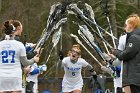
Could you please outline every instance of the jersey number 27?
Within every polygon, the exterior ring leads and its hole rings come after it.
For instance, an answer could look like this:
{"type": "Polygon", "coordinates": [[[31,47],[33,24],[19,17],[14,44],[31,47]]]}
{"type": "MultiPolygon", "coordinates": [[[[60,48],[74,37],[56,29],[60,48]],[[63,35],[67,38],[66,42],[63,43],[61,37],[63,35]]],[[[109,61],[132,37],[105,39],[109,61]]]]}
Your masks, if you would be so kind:
{"type": "Polygon", "coordinates": [[[14,61],[15,55],[15,50],[4,50],[1,52],[2,56],[2,63],[9,63],[8,58],[9,59],[11,56],[11,62],[10,63],[15,63],[15,59],[14,61]]]}

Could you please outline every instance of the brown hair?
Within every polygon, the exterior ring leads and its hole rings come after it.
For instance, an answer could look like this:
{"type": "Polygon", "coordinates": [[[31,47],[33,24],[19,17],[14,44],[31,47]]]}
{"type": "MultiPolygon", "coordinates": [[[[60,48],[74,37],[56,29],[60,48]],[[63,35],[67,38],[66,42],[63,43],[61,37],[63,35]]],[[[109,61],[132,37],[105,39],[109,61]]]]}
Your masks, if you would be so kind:
{"type": "Polygon", "coordinates": [[[4,33],[8,35],[12,34],[12,32],[16,31],[16,28],[21,25],[20,21],[16,20],[5,20],[7,21],[3,22],[2,30],[4,33]]]}
{"type": "Polygon", "coordinates": [[[127,23],[132,24],[133,28],[136,29],[140,27],[140,17],[136,14],[131,14],[131,16],[130,14],[126,20],[127,23]]]}

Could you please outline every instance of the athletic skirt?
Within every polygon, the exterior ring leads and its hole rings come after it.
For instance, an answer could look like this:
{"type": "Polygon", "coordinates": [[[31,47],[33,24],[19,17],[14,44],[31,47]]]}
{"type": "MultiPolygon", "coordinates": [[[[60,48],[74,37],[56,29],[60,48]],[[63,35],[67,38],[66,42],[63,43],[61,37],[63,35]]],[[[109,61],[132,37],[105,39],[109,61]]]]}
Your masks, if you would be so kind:
{"type": "Polygon", "coordinates": [[[12,77],[0,77],[0,92],[7,91],[22,91],[22,78],[12,77]]]}
{"type": "Polygon", "coordinates": [[[81,90],[82,92],[83,82],[77,82],[73,83],[69,82],[62,82],[62,92],[71,92],[75,90],[81,90]]]}

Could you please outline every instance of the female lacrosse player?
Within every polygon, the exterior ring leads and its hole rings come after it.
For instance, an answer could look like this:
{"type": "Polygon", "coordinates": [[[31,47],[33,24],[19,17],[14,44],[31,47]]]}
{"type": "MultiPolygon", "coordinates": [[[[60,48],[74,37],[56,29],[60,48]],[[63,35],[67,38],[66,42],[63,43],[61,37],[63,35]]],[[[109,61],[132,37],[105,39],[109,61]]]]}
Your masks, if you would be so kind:
{"type": "MultiPolygon", "coordinates": [[[[23,80],[23,88],[22,93],[38,93],[38,76],[41,72],[42,74],[44,70],[45,72],[47,68],[46,65],[37,66],[39,65],[36,63],[33,64],[23,68],[24,73],[23,80]]],[[[26,43],[25,48],[26,46],[26,53],[28,57],[28,52],[30,52],[33,48],[35,45],[36,44],[30,43],[26,43]]],[[[38,51],[35,52],[42,53],[42,48],[40,51],[40,47],[38,51]]]]}
{"type": "Polygon", "coordinates": [[[81,53],[80,46],[78,45],[73,45],[72,49],[67,53],[69,53],[67,58],[66,56],[62,61],[62,66],[64,66],[64,70],[65,72],[62,83],[62,92],[65,93],[81,93],[83,85],[83,81],[82,77],[81,72],[82,67],[88,67],[88,68],[96,80],[96,77],[97,79],[96,73],[93,69],[93,67],[82,58],[81,57],[81,53]]]}
{"type": "Polygon", "coordinates": [[[22,29],[22,24],[17,20],[8,20],[4,22],[3,25],[2,31],[3,31],[5,35],[4,40],[0,41],[0,72],[1,72],[0,77],[0,93],[21,93],[22,89],[22,74],[21,63],[23,66],[27,66],[39,61],[39,57],[36,56],[30,60],[27,60],[25,47],[24,46],[22,43],[14,39],[16,35],[21,35],[22,29]]]}
{"type": "MultiPolygon", "coordinates": [[[[112,63],[112,64],[114,67],[114,73],[116,73],[116,77],[112,80],[114,80],[114,93],[123,93],[122,86],[122,72],[123,62],[117,59],[115,59],[112,63]]],[[[120,50],[124,50],[126,41],[126,37],[127,35],[126,34],[121,36],[120,35],[118,49],[120,50]]],[[[111,71],[111,69],[104,66],[102,66],[101,69],[106,72],[110,74],[111,74],[112,69],[111,71]]],[[[108,59],[110,57],[108,54],[108,59]]]]}

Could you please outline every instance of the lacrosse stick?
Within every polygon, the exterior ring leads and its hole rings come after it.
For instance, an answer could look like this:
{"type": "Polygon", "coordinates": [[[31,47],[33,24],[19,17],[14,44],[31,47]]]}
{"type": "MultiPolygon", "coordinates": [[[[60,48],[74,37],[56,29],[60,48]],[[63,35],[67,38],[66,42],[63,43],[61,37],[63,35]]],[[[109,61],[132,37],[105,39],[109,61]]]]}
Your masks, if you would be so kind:
{"type": "Polygon", "coordinates": [[[78,17],[79,15],[78,19],[79,18],[79,16],[82,21],[85,20],[93,24],[94,25],[96,25],[99,29],[100,27],[101,31],[103,31],[107,34],[115,39],[118,39],[116,37],[112,35],[104,29],[98,25],[96,24],[91,20],[86,17],[83,13],[84,12],[80,10],[77,6],[77,4],[70,4],[68,7],[68,9],[73,11],[73,13],[77,15],[78,17]]]}
{"type": "Polygon", "coordinates": [[[48,39],[53,31],[58,28],[61,23],[65,23],[63,22],[67,20],[65,19],[67,18],[61,19],[62,18],[62,14],[65,12],[62,13],[62,11],[64,11],[62,7],[64,7],[64,5],[60,4],[56,4],[52,5],[50,12],[50,13],[49,17],[47,21],[47,25],[43,32],[44,33],[41,38],[41,40],[40,38],[36,46],[33,50],[35,50],[39,48],[40,47],[42,47],[46,44],[45,43],[48,39]],[[62,20],[59,20],[60,19],[62,20]],[[56,24],[57,23],[59,24],[56,24]]]}
{"type": "MultiPolygon", "coordinates": [[[[102,5],[101,6],[103,10],[103,15],[104,13],[107,19],[108,24],[110,31],[111,34],[113,35],[112,29],[108,15],[109,14],[108,5],[108,0],[102,0],[101,3],[102,5]]],[[[112,38],[113,44],[114,44],[114,48],[116,48],[116,46],[114,38],[112,38]]]]}
{"type": "Polygon", "coordinates": [[[58,43],[60,39],[62,33],[61,30],[63,28],[60,27],[59,31],[54,34],[52,38],[52,41],[53,45],[47,58],[44,64],[47,64],[48,61],[52,52],[54,48],[58,43]]]}
{"type": "Polygon", "coordinates": [[[67,21],[67,18],[62,18],[62,19],[58,21],[58,23],[51,29],[53,30],[49,32],[45,32],[41,39],[40,40],[37,44],[35,48],[36,49],[40,47],[40,46],[44,46],[45,43],[48,39],[52,32],[59,28],[59,26],[60,26],[67,21]]]}
{"type": "Polygon", "coordinates": [[[97,63],[101,66],[103,65],[97,60],[95,56],[93,56],[93,55],[82,43],[76,35],[72,34],[69,35],[72,37],[74,37],[77,42],[78,43],[86,50],[97,63]]]}
{"type": "MultiPolygon", "coordinates": [[[[86,26],[85,24],[83,28],[83,26],[79,26],[80,30],[78,30],[78,34],[82,37],[89,46],[93,46],[91,48],[95,49],[98,54],[103,61],[106,61],[103,55],[103,53],[99,47],[98,48],[97,44],[94,43],[94,39],[91,33],[86,26]]],[[[111,66],[109,62],[107,62],[108,69],[109,67],[111,70],[112,73],[114,71],[110,68],[111,66]]]]}
{"type": "MultiPolygon", "coordinates": [[[[100,36],[89,24],[88,22],[87,24],[87,22],[83,20],[84,23],[89,27],[90,27],[93,32],[106,43],[108,47],[112,49],[112,47],[104,38],[100,37],[100,36]]],[[[72,22],[75,24],[79,26],[79,24],[75,22],[72,22]]]]}
{"type": "MultiPolygon", "coordinates": [[[[97,25],[96,21],[94,16],[95,16],[91,6],[86,3],[85,2],[86,9],[90,12],[90,16],[95,24],[97,25]]],[[[103,37],[100,30],[98,26],[96,26],[96,28],[101,38],[102,37],[103,39],[103,37]]],[[[110,54],[106,44],[103,40],[103,43],[108,54],[110,54]]]]}
{"type": "MultiPolygon", "coordinates": [[[[52,38],[53,45],[46,60],[44,64],[47,64],[48,61],[52,52],[54,48],[58,43],[60,39],[60,38],[62,35],[62,30],[61,32],[62,28],[60,27],[58,32],[55,33],[52,38]]],[[[43,77],[45,77],[47,73],[45,74],[44,75],[43,77]]],[[[49,72],[49,71],[48,70],[48,72],[49,72]]]]}
{"type": "Polygon", "coordinates": [[[103,61],[105,61],[104,57],[103,57],[101,49],[96,45],[98,44],[95,44],[94,38],[90,31],[88,29],[86,25],[85,25],[80,26],[79,24],[79,28],[78,33],[85,41],[90,47],[96,50],[96,51],[99,55],[103,61]]]}

